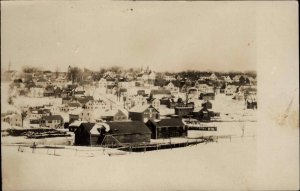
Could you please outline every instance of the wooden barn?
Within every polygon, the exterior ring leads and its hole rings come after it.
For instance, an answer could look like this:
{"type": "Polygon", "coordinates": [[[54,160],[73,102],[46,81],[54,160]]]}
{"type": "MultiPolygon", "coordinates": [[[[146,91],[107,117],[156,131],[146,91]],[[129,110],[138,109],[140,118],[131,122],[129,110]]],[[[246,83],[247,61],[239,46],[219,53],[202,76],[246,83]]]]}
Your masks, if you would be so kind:
{"type": "Polygon", "coordinates": [[[95,125],[95,123],[81,123],[79,127],[75,129],[75,140],[74,144],[76,145],[83,146],[94,146],[99,145],[101,144],[100,139],[101,131],[105,131],[105,128],[101,126],[95,125]]]}
{"type": "Polygon", "coordinates": [[[182,119],[176,118],[172,118],[168,119],[162,119],[158,121],[153,120],[149,120],[146,124],[151,131],[152,133],[151,138],[154,139],[166,138],[177,137],[186,137],[187,135],[187,127],[183,124],[182,119]]]}
{"type": "Polygon", "coordinates": [[[101,141],[102,145],[114,145],[130,143],[144,143],[148,142],[149,144],[151,137],[151,132],[148,128],[143,122],[137,121],[125,121],[121,122],[109,122],[105,123],[109,126],[109,131],[106,133],[101,141]]]}
{"type": "Polygon", "coordinates": [[[144,105],[142,106],[138,105],[134,107],[129,111],[129,118],[133,121],[140,121],[145,123],[146,122],[150,119],[159,119],[160,117],[159,111],[156,109],[151,105],[144,105]]]}
{"type": "Polygon", "coordinates": [[[87,145],[93,146],[102,145],[114,147],[115,146],[120,146],[124,144],[131,143],[143,143],[150,142],[151,136],[151,132],[145,124],[141,122],[137,121],[121,121],[123,122],[118,122],[96,123],[81,123],[79,127],[75,131],[75,145],[89,146],[87,145]]]}
{"type": "Polygon", "coordinates": [[[195,108],[195,109],[193,113],[194,118],[195,118],[200,121],[210,121],[212,117],[215,117],[215,113],[211,110],[205,107],[201,108],[203,109],[195,108]]]}

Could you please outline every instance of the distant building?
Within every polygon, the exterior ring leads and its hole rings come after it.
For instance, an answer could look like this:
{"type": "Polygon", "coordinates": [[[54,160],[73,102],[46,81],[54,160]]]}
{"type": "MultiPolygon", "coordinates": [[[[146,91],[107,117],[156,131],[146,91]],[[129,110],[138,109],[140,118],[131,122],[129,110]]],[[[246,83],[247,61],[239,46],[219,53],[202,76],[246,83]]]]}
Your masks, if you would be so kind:
{"type": "Polygon", "coordinates": [[[41,126],[52,128],[58,128],[62,127],[63,121],[63,119],[61,115],[49,115],[51,116],[46,116],[42,117],[41,124],[41,126]]]}
{"type": "Polygon", "coordinates": [[[162,97],[166,97],[171,96],[171,94],[170,90],[160,89],[158,89],[154,90],[156,89],[152,90],[151,91],[150,93],[154,99],[155,98],[161,99],[162,97]]]}
{"type": "Polygon", "coordinates": [[[179,116],[180,117],[187,117],[192,114],[192,113],[194,109],[193,107],[175,107],[175,114],[179,116]]]}
{"type": "Polygon", "coordinates": [[[187,135],[187,128],[183,123],[181,119],[177,118],[174,118],[170,119],[162,119],[158,121],[153,120],[149,120],[146,124],[148,126],[152,133],[151,138],[154,139],[166,138],[177,137],[186,137],[187,135]]]}
{"type": "Polygon", "coordinates": [[[131,109],[130,108],[129,114],[129,118],[134,121],[140,121],[145,123],[146,122],[150,119],[159,119],[160,117],[159,111],[157,110],[152,106],[146,105],[142,105],[144,106],[136,106],[131,109]]]}
{"type": "Polygon", "coordinates": [[[143,143],[150,142],[151,132],[145,124],[141,122],[135,121],[128,121],[124,122],[118,122],[96,123],[81,123],[79,127],[75,131],[75,145],[85,145],[85,146],[89,145],[93,146],[100,145],[104,145],[113,147],[114,146],[121,146],[122,144],[133,143],[137,144],[138,143],[143,143]]]}

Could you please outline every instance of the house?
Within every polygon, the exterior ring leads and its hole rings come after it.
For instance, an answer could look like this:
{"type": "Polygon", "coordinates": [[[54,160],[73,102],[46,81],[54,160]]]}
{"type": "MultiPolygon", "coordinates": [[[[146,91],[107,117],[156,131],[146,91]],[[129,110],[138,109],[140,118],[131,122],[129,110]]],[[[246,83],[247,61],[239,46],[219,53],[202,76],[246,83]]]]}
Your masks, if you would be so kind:
{"type": "Polygon", "coordinates": [[[175,107],[175,114],[179,116],[180,117],[187,117],[192,114],[192,113],[194,109],[193,107],[189,107],[183,106],[185,107],[175,107]]]}
{"type": "Polygon", "coordinates": [[[230,96],[234,94],[234,92],[235,94],[237,90],[237,86],[233,85],[227,85],[225,89],[225,94],[226,96],[230,96]]]}
{"type": "Polygon", "coordinates": [[[241,91],[237,91],[239,92],[235,93],[233,99],[240,101],[244,100],[245,98],[244,93],[241,91]]]}
{"type": "Polygon", "coordinates": [[[164,97],[169,97],[171,94],[170,90],[162,89],[154,89],[150,91],[150,95],[154,98],[162,99],[160,98],[164,97]]]}
{"type": "Polygon", "coordinates": [[[142,105],[144,106],[136,106],[130,109],[129,114],[129,118],[134,121],[140,121],[145,123],[146,122],[150,119],[159,119],[160,117],[159,111],[157,110],[152,106],[146,105],[142,105]]]}
{"type": "Polygon", "coordinates": [[[38,78],[35,82],[36,86],[41,87],[46,87],[48,84],[48,80],[47,80],[43,78],[38,78]]]}
{"type": "Polygon", "coordinates": [[[194,118],[195,118],[200,121],[207,122],[205,121],[210,121],[212,117],[215,117],[215,115],[213,111],[205,107],[201,108],[199,111],[199,108],[195,108],[193,112],[193,114],[194,118]]]}
{"type": "Polygon", "coordinates": [[[240,80],[241,75],[236,75],[232,78],[232,82],[239,82],[240,80]]]}
{"type": "Polygon", "coordinates": [[[12,114],[11,114],[4,116],[2,120],[5,122],[6,122],[12,126],[17,126],[21,127],[22,125],[22,116],[20,114],[14,113],[12,114]]]}
{"type": "Polygon", "coordinates": [[[230,76],[226,76],[225,78],[224,76],[224,81],[227,83],[232,83],[232,80],[230,76]]]}
{"type": "Polygon", "coordinates": [[[40,109],[30,109],[27,116],[30,119],[40,119],[44,116],[49,116],[51,114],[50,110],[46,109],[38,108],[40,109]]]}
{"type": "Polygon", "coordinates": [[[173,81],[177,79],[173,76],[171,75],[165,75],[163,78],[167,81],[173,81]]]}
{"type": "Polygon", "coordinates": [[[160,100],[155,98],[150,99],[148,100],[148,104],[152,105],[155,109],[159,111],[160,104],[160,100]]]}
{"type": "Polygon", "coordinates": [[[171,82],[167,82],[167,84],[163,87],[167,90],[168,90],[172,91],[177,90],[177,86],[176,88],[175,85],[171,82]]]}
{"type": "Polygon", "coordinates": [[[200,93],[199,100],[204,100],[205,101],[210,100],[214,100],[215,98],[215,94],[213,93],[200,93]]]}
{"type": "Polygon", "coordinates": [[[106,92],[106,94],[111,94],[115,95],[117,91],[117,87],[114,85],[107,85],[106,92]]]}
{"type": "Polygon", "coordinates": [[[52,128],[59,128],[61,127],[63,123],[63,119],[61,115],[48,115],[50,116],[46,116],[42,117],[41,122],[41,126],[52,128]]]}
{"type": "Polygon", "coordinates": [[[137,121],[127,121],[125,122],[118,122],[96,123],[82,123],[75,131],[75,145],[89,145],[93,146],[100,145],[104,145],[113,147],[116,146],[121,146],[122,144],[133,143],[137,144],[140,143],[149,143],[151,138],[151,132],[145,124],[141,122],[137,121]]]}
{"type": "Polygon", "coordinates": [[[71,123],[75,121],[75,120],[79,120],[80,118],[80,114],[82,113],[83,109],[81,108],[77,108],[75,109],[70,111],[69,114],[69,123],[71,123]]]}
{"type": "Polygon", "coordinates": [[[74,100],[70,97],[63,97],[62,100],[62,104],[66,104],[71,102],[74,100]]]}
{"type": "Polygon", "coordinates": [[[43,94],[45,97],[54,96],[54,87],[52,86],[47,86],[47,88],[46,86],[43,94]]]}
{"type": "Polygon", "coordinates": [[[107,84],[107,80],[105,78],[101,78],[98,82],[98,87],[101,88],[106,88],[107,84]]]}
{"type": "Polygon", "coordinates": [[[122,110],[118,109],[114,109],[112,110],[107,110],[100,113],[97,113],[101,116],[97,118],[94,120],[97,122],[108,121],[106,122],[115,121],[125,121],[129,118],[128,117],[122,110]]]}
{"type": "Polygon", "coordinates": [[[171,119],[162,119],[158,121],[149,119],[146,124],[151,131],[152,132],[151,137],[153,139],[167,138],[176,137],[186,137],[187,135],[188,128],[183,124],[182,119],[178,118],[173,118],[171,119]]]}
{"type": "Polygon", "coordinates": [[[205,102],[201,104],[201,106],[208,109],[212,109],[212,103],[208,100],[206,101],[205,102]]]}
{"type": "Polygon", "coordinates": [[[209,76],[209,80],[215,81],[219,79],[218,78],[215,73],[213,73],[209,76]]]}
{"type": "Polygon", "coordinates": [[[31,97],[42,97],[44,94],[44,88],[32,87],[30,89],[30,93],[29,93],[31,97]]]}
{"type": "Polygon", "coordinates": [[[82,97],[79,97],[75,99],[82,105],[85,105],[88,101],[93,100],[94,100],[93,96],[86,96],[82,97]]]}
{"type": "Polygon", "coordinates": [[[137,95],[145,96],[144,95],[146,94],[145,91],[146,90],[137,90],[137,95]]]}
{"type": "Polygon", "coordinates": [[[125,88],[125,89],[130,87],[131,84],[130,83],[126,78],[119,78],[117,82],[117,84],[119,88],[125,88]]]}
{"type": "Polygon", "coordinates": [[[252,95],[248,95],[250,96],[247,96],[246,100],[247,108],[248,109],[257,109],[257,101],[256,96],[252,95]]]}
{"type": "Polygon", "coordinates": [[[227,85],[223,84],[220,89],[220,93],[223,94],[225,93],[226,86],[227,85]]]}
{"type": "Polygon", "coordinates": [[[56,86],[54,89],[54,96],[57,97],[61,97],[62,89],[61,88],[56,86]]]}
{"type": "Polygon", "coordinates": [[[209,93],[214,92],[214,87],[207,84],[203,82],[198,82],[197,86],[195,87],[197,88],[199,92],[204,93],[209,93]]]}
{"type": "Polygon", "coordinates": [[[108,109],[108,105],[104,101],[99,99],[100,100],[89,100],[83,107],[86,109],[94,110],[95,109],[108,109]]]}

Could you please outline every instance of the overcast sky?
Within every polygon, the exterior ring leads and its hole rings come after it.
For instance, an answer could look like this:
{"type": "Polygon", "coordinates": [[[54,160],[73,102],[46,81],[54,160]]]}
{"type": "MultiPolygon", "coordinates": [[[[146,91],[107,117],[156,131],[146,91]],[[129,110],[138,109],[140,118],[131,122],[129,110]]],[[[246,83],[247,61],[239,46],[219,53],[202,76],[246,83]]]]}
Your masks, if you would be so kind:
{"type": "Polygon", "coordinates": [[[126,67],[135,67],[148,66],[155,71],[176,71],[189,69],[222,71],[235,70],[256,70],[256,23],[255,6],[249,2],[110,2],[77,1],[57,2],[34,2],[30,1],[20,2],[1,2],[1,38],[2,68],[6,68],[11,60],[12,69],[18,69],[25,65],[31,65],[54,70],[58,67],[62,71],[66,71],[69,65],[83,67],[98,70],[103,67],[116,65],[126,67]]]}

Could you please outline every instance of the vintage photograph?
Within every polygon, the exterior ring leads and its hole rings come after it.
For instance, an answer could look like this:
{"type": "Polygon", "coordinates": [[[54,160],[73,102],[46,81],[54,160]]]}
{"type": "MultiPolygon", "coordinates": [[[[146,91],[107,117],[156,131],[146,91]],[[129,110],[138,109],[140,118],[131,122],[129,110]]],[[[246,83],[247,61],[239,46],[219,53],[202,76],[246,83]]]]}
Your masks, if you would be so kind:
{"type": "Polygon", "coordinates": [[[299,79],[298,34],[298,6],[296,2],[274,2],[184,1],[1,1],[1,138],[2,190],[295,190],[299,189],[299,79]]]}

